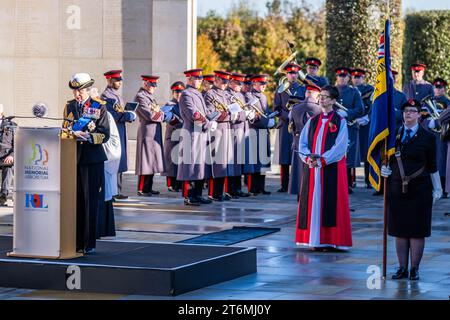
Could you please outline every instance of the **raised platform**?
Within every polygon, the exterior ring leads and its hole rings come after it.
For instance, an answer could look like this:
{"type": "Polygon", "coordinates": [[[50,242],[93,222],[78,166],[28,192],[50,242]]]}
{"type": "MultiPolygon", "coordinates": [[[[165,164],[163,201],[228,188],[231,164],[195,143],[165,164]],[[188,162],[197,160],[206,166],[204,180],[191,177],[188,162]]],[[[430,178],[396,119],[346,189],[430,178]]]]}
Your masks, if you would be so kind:
{"type": "Polygon", "coordinates": [[[152,295],[177,295],[256,272],[256,248],[248,248],[183,244],[98,241],[95,253],[71,260],[54,260],[19,258],[8,257],[6,253],[12,251],[13,241],[12,237],[0,236],[0,287],[8,287],[53,290],[68,290],[67,281],[72,272],[67,270],[69,266],[78,266],[80,270],[80,276],[81,289],[75,291],[106,293],[152,295]]]}

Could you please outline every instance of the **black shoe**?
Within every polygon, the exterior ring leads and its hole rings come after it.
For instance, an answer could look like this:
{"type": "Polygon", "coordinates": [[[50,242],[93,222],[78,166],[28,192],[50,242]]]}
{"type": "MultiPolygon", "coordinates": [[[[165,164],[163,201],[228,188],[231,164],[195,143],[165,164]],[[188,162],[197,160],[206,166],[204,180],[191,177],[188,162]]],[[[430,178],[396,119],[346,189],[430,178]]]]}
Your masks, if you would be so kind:
{"type": "Polygon", "coordinates": [[[226,193],[225,192],[224,199],[226,201],[228,201],[232,199],[233,198],[230,194],[226,193]]]}
{"type": "Polygon", "coordinates": [[[152,196],[152,194],[147,192],[148,193],[141,192],[143,191],[138,191],[137,195],[139,196],[150,197],[152,196]]]}
{"type": "Polygon", "coordinates": [[[152,190],[149,192],[153,195],[158,195],[161,193],[158,191],[152,190]]]}
{"type": "Polygon", "coordinates": [[[392,279],[396,280],[399,279],[408,278],[409,273],[407,268],[401,267],[400,267],[392,277],[392,279]]]}
{"type": "Polygon", "coordinates": [[[179,192],[171,186],[169,188],[168,186],[168,191],[171,192],[179,192]]]}
{"type": "Polygon", "coordinates": [[[375,192],[371,195],[376,196],[382,196],[383,194],[383,192],[375,191],[377,192],[375,192]]]}
{"type": "Polygon", "coordinates": [[[236,192],[236,196],[241,197],[250,197],[250,195],[251,194],[247,193],[244,192],[240,190],[236,192]]]}
{"type": "Polygon", "coordinates": [[[353,194],[354,193],[352,189],[353,188],[348,188],[348,194],[353,194]]]}
{"type": "Polygon", "coordinates": [[[218,202],[222,202],[224,201],[224,197],[222,194],[221,196],[215,197],[214,196],[213,201],[218,202]]]}
{"type": "Polygon", "coordinates": [[[0,206],[5,206],[7,201],[7,196],[4,194],[0,194],[0,206]]]}
{"type": "Polygon", "coordinates": [[[260,192],[264,195],[270,195],[271,193],[271,192],[264,190],[263,190],[260,192]]]}
{"type": "Polygon", "coordinates": [[[113,198],[116,200],[123,200],[128,199],[128,196],[119,194],[119,195],[114,196],[113,198]]]}
{"type": "Polygon", "coordinates": [[[411,267],[410,274],[410,280],[416,281],[419,280],[419,273],[418,269],[412,268],[411,267]]]}
{"type": "Polygon", "coordinates": [[[202,204],[211,204],[212,202],[211,200],[203,198],[204,197],[197,197],[196,196],[195,201],[197,201],[202,204]]]}
{"type": "Polygon", "coordinates": [[[259,192],[249,192],[249,195],[252,196],[257,196],[261,193],[259,192]]]}
{"type": "Polygon", "coordinates": [[[95,252],[95,248],[87,248],[84,250],[84,254],[91,254],[95,252]]]}
{"type": "Polygon", "coordinates": [[[277,192],[280,193],[286,193],[288,190],[287,189],[282,187],[283,188],[278,189],[277,192]]]}
{"type": "Polygon", "coordinates": [[[443,199],[447,199],[448,197],[448,193],[443,193],[442,198],[443,199]]]}
{"type": "Polygon", "coordinates": [[[196,200],[192,198],[185,198],[184,200],[184,204],[190,206],[200,206],[200,205],[199,201],[196,200]]]}

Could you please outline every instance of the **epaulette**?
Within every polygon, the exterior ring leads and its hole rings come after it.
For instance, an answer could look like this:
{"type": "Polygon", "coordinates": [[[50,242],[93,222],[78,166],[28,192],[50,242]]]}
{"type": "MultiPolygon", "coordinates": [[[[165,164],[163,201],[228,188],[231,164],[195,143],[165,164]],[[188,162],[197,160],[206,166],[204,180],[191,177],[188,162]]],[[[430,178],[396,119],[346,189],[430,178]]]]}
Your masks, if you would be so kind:
{"type": "Polygon", "coordinates": [[[106,105],[106,101],[103,100],[98,97],[94,97],[91,99],[97,102],[101,105],[106,105]]]}

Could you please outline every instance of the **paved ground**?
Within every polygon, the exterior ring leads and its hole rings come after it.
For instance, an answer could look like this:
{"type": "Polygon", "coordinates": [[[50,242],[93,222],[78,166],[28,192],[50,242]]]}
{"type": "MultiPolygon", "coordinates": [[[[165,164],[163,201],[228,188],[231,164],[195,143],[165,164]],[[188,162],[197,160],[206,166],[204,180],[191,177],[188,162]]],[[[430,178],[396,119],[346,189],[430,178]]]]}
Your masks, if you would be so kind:
{"type": "MultiPolygon", "coordinates": [[[[450,299],[450,217],[444,213],[450,212],[450,199],[440,200],[434,210],[432,236],[427,239],[425,252],[421,267],[421,281],[413,282],[408,280],[392,281],[389,276],[395,269],[397,264],[393,239],[389,238],[388,265],[388,280],[382,281],[379,289],[368,289],[367,280],[370,275],[366,270],[372,265],[382,267],[382,198],[372,196],[372,190],[363,189],[360,176],[358,179],[358,187],[350,199],[354,246],[349,252],[337,253],[317,253],[296,246],[294,242],[296,211],[296,197],[274,192],[279,188],[279,175],[268,176],[268,189],[273,192],[271,196],[261,196],[198,207],[185,207],[178,194],[168,193],[163,185],[166,181],[161,177],[156,177],[156,189],[162,190],[161,196],[146,198],[135,197],[136,176],[126,175],[126,194],[133,196],[127,201],[118,203],[116,207],[116,220],[118,235],[115,240],[131,240],[165,242],[174,242],[206,233],[230,228],[236,225],[281,227],[281,231],[267,236],[240,243],[236,245],[257,247],[258,273],[198,290],[172,298],[151,296],[133,296],[77,293],[7,288],[0,288],[0,299],[220,299],[254,299],[258,300],[283,299],[289,300],[310,299],[450,299]]],[[[0,234],[12,235],[12,207],[0,208],[0,234]]]]}

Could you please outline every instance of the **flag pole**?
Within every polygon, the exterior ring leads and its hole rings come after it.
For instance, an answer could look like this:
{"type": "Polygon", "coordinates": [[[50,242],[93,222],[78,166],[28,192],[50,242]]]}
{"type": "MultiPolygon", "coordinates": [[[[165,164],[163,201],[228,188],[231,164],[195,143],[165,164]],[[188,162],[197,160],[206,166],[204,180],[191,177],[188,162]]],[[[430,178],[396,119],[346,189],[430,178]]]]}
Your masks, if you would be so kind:
{"type": "MultiPolygon", "coordinates": [[[[387,267],[387,227],[388,213],[387,211],[388,205],[387,178],[383,176],[384,191],[383,189],[384,197],[384,203],[383,224],[383,279],[385,279],[386,281],[387,267]]],[[[384,141],[385,145],[385,148],[386,152],[385,152],[383,161],[386,166],[388,165],[387,148],[387,137],[384,141]]]]}

